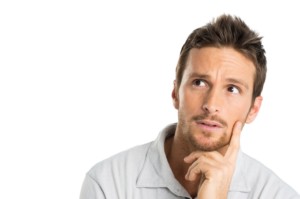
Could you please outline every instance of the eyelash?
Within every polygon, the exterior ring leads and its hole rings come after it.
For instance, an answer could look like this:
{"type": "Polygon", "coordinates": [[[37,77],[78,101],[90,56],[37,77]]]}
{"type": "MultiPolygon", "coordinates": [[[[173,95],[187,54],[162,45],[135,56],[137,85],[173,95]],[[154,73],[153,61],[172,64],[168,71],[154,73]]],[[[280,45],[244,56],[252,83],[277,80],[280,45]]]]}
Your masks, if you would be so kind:
{"type": "MultiPolygon", "coordinates": [[[[201,83],[205,83],[203,84],[207,85],[207,82],[205,80],[201,79],[195,79],[196,80],[193,80],[192,84],[194,85],[192,86],[203,87],[198,85],[201,83]],[[196,83],[197,82],[199,83],[196,83]]],[[[239,92],[237,93],[241,93],[241,90],[238,86],[234,85],[228,85],[227,90],[230,92],[229,90],[232,88],[234,88],[239,92]]],[[[232,91],[231,93],[233,93],[232,91]]]]}
{"type": "Polygon", "coordinates": [[[238,93],[241,93],[241,89],[238,87],[234,85],[229,85],[227,90],[229,91],[230,88],[234,88],[237,89],[238,93]]]}
{"type": "Polygon", "coordinates": [[[201,81],[198,83],[204,82],[202,83],[207,84],[205,80],[200,79],[197,79],[193,80],[192,84],[195,86],[200,86],[196,84],[197,81],[201,81]]]}

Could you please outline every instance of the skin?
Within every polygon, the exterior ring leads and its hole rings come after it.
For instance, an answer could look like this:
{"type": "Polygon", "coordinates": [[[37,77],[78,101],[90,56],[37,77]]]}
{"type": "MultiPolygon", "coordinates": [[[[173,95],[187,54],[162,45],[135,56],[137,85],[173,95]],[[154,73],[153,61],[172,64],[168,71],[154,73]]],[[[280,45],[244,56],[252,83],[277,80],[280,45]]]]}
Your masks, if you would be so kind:
{"type": "Polygon", "coordinates": [[[172,170],[177,180],[182,184],[192,197],[218,199],[226,198],[234,171],[238,152],[240,145],[240,133],[244,124],[252,122],[255,118],[260,108],[262,100],[261,96],[256,97],[252,102],[252,98],[255,69],[253,62],[242,54],[232,48],[228,47],[217,48],[215,47],[205,47],[198,49],[192,49],[189,54],[181,84],[178,88],[175,81],[172,95],[174,107],[178,110],[178,122],[175,135],[167,139],[165,143],[165,147],[166,155],[172,170]]]}

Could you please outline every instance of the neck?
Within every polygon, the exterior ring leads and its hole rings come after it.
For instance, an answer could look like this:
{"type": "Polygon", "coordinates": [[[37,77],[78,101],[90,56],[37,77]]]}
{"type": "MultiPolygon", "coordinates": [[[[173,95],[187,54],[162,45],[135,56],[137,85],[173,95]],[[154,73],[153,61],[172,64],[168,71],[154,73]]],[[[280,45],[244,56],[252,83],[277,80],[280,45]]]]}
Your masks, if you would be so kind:
{"type": "Polygon", "coordinates": [[[190,165],[186,163],[185,163],[183,159],[192,152],[191,150],[187,149],[185,145],[182,144],[182,139],[177,138],[177,134],[175,131],[175,135],[168,138],[165,142],[165,151],[168,162],[173,173],[178,182],[183,186],[192,197],[196,197],[199,186],[200,178],[198,180],[192,181],[188,181],[184,178],[188,170],[190,165]]]}

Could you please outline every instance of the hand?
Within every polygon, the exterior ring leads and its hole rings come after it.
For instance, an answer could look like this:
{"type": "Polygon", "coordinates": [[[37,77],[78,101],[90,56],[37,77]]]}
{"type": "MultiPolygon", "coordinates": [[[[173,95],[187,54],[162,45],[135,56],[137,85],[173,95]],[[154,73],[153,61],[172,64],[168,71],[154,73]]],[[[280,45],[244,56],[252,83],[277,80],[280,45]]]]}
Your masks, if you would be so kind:
{"type": "Polygon", "coordinates": [[[189,168],[187,173],[185,177],[186,180],[193,181],[200,178],[200,182],[198,191],[197,196],[198,199],[223,199],[227,198],[227,195],[235,168],[236,162],[237,157],[240,146],[240,135],[242,127],[241,122],[236,122],[234,126],[230,142],[227,150],[224,156],[220,153],[216,151],[208,152],[202,152],[200,151],[196,152],[192,152],[191,154],[184,158],[184,161],[189,164],[193,164],[189,168]]]}

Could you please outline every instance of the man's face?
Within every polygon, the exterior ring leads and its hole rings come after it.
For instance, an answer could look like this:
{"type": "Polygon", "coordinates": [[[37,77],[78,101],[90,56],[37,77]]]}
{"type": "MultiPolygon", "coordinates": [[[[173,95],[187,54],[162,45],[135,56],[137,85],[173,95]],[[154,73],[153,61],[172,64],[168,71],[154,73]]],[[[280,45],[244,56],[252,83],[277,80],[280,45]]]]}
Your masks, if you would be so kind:
{"type": "Polygon", "coordinates": [[[174,105],[178,110],[178,128],[179,136],[184,139],[193,150],[205,150],[203,151],[222,150],[229,143],[234,124],[238,121],[249,123],[254,119],[260,107],[262,97],[257,97],[252,105],[252,97],[254,81],[255,67],[252,61],[234,49],[226,47],[222,48],[210,47],[206,47],[198,49],[191,49],[183,75],[180,87],[176,89],[176,83],[172,94],[174,105]]]}

